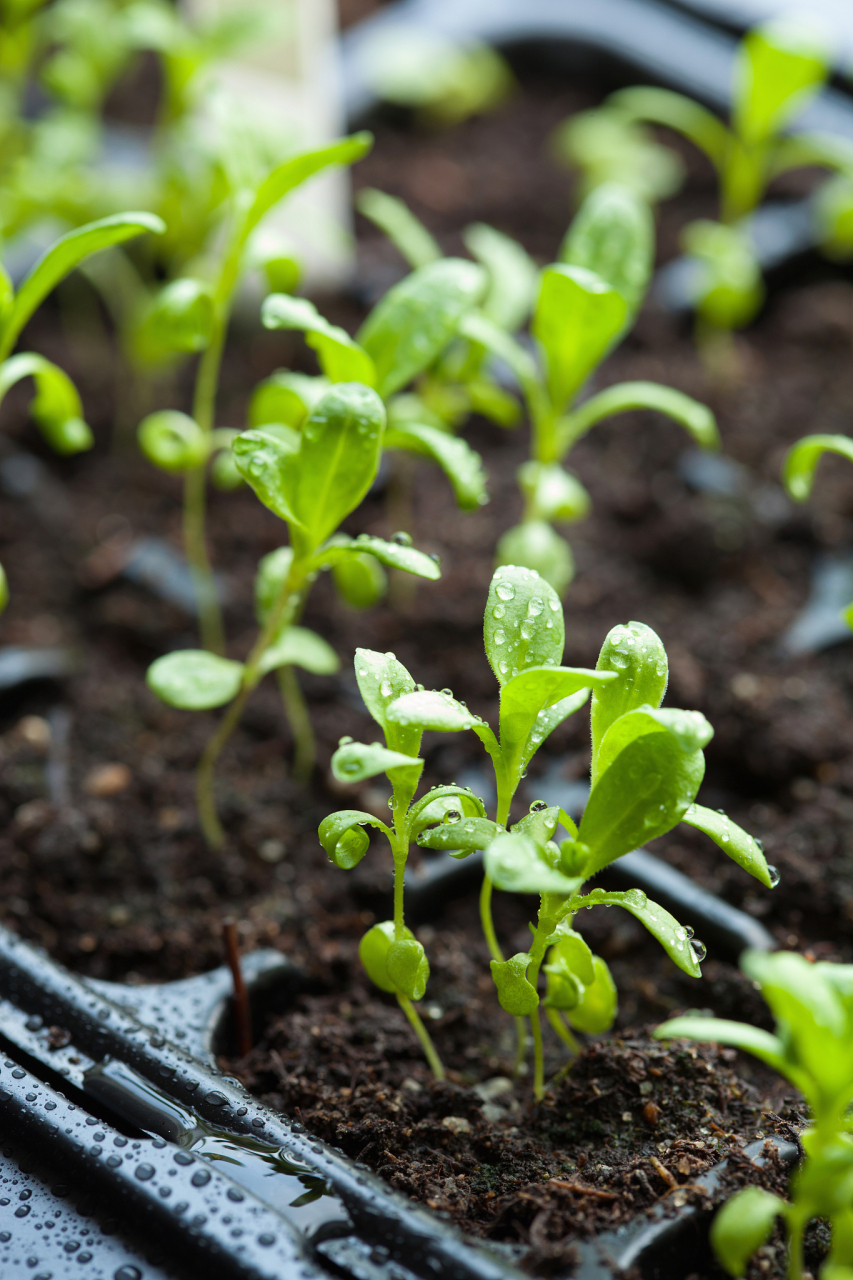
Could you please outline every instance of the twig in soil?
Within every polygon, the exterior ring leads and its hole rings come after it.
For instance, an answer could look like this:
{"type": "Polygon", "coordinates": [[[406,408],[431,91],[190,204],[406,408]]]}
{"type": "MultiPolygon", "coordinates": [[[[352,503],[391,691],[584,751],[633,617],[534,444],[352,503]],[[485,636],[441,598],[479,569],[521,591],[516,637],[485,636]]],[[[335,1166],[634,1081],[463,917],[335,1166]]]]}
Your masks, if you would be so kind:
{"type": "Polygon", "coordinates": [[[586,1187],[576,1183],[561,1179],[555,1178],[551,1178],[547,1185],[586,1195],[599,1199],[613,1201],[619,1199],[618,1195],[593,1188],[586,1187]]]}
{"type": "Polygon", "coordinates": [[[223,922],[223,937],[227,962],[231,971],[234,989],[233,1002],[238,1052],[241,1057],[247,1056],[251,1051],[253,1044],[251,1013],[246,985],[243,977],[238,946],[237,925],[233,918],[226,918],[223,922]]]}
{"type": "Polygon", "coordinates": [[[679,1186],[677,1181],[667,1168],[661,1163],[657,1157],[651,1155],[649,1162],[671,1191],[679,1186]]]}

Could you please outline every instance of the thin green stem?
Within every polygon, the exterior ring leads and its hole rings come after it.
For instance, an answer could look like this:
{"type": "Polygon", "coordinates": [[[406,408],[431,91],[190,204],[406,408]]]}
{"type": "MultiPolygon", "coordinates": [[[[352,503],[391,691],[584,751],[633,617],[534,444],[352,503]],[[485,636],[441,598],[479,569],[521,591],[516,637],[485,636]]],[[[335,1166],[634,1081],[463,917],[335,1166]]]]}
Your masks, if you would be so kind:
{"type": "Polygon", "coordinates": [[[202,465],[187,473],[184,482],[183,534],[186,557],[194,583],[202,646],[213,653],[222,654],[224,650],[224,633],[221,612],[214,578],[207,551],[205,533],[206,487],[206,467],[202,465]]]}
{"type": "Polygon", "coordinates": [[[409,998],[397,991],[397,998],[400,1005],[414,1030],[419,1041],[435,1078],[442,1081],[445,1077],[445,1070],[432,1041],[417,1011],[409,998]]]}
{"type": "Polygon", "coordinates": [[[225,840],[225,834],[217,815],[213,784],[214,768],[220,754],[240,719],[251,688],[245,683],[218,724],[214,733],[206,745],[198,766],[196,778],[196,796],[200,822],[206,843],[215,850],[221,848],[225,840]]]}
{"type": "Polygon", "coordinates": [[[574,1057],[580,1052],[581,1046],[567,1024],[560,1010],[554,1008],[546,1007],[546,1015],[551,1026],[558,1036],[566,1045],[574,1057]]]}
{"type": "MultiPolygon", "coordinates": [[[[539,1006],[530,1017],[534,1046],[534,1095],[537,1100],[541,1099],[544,1093],[544,1059],[539,1006]]],[[[537,926],[536,933],[530,955],[530,963],[527,976],[529,983],[536,989],[541,965],[547,948],[546,939],[550,931],[537,926]]]]}
{"type": "Polygon", "coordinates": [[[492,959],[498,962],[504,962],[504,956],[497,939],[491,909],[491,901],[493,884],[489,876],[484,874],[481,888],[479,901],[481,925],[492,959]]]}
{"type": "Polygon", "coordinates": [[[277,678],[286,717],[292,733],[294,742],[294,759],[293,772],[296,779],[302,782],[308,781],[313,773],[316,755],[316,744],[307,704],[293,666],[287,665],[278,669],[277,678]]]}
{"type": "Polygon", "coordinates": [[[803,1274],[803,1249],[805,1224],[797,1217],[793,1217],[793,1221],[789,1219],[788,1254],[788,1261],[787,1268],[788,1280],[802,1280],[803,1274]]]}

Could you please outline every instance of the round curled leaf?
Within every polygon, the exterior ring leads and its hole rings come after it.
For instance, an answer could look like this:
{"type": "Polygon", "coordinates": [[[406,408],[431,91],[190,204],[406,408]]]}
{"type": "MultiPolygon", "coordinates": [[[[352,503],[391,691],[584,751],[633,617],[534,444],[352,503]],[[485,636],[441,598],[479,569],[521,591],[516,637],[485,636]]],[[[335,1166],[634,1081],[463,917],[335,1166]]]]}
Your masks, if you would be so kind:
{"type": "Polygon", "coordinates": [[[387,578],[380,564],[372,555],[354,553],[332,565],[332,572],[336,588],[339,594],[351,608],[361,610],[374,606],[384,595],[387,588],[387,578]]]}
{"type": "Polygon", "coordinates": [[[530,960],[529,954],[521,952],[506,961],[491,961],[491,972],[497,989],[499,1002],[504,1010],[514,1016],[528,1016],[535,1012],[539,1003],[539,997],[534,987],[527,979],[526,975],[530,960]]]}
{"type": "Polygon", "coordinates": [[[198,467],[207,459],[208,441],[203,431],[190,416],[175,410],[162,410],[147,416],[138,427],[138,438],[141,449],[149,461],[163,470],[173,473],[182,473],[198,467]]]}
{"type": "Polygon", "coordinates": [[[785,1202],[767,1190],[756,1186],[749,1186],[738,1192],[725,1203],[715,1217],[710,1234],[711,1244],[718,1259],[732,1276],[740,1277],[746,1274],[747,1265],[753,1253],[765,1243],[771,1234],[776,1218],[785,1211],[785,1202]]]}
{"type": "Polygon", "coordinates": [[[607,1031],[614,1022],[618,1006],[618,997],[616,987],[608,966],[599,956],[592,956],[595,974],[593,982],[585,987],[576,1006],[572,1008],[568,1014],[569,1020],[576,1029],[592,1034],[598,1034],[607,1031]]]}
{"type": "MultiPolygon", "coordinates": [[[[395,931],[394,922],[389,920],[374,925],[363,937],[359,946],[359,957],[371,981],[382,990],[393,993],[398,989],[389,975],[387,964],[389,952],[394,943],[395,931]]],[[[404,928],[404,941],[414,941],[414,936],[409,928],[404,928]]]]}
{"type": "Polygon", "coordinates": [[[219,450],[214,456],[211,466],[210,476],[213,486],[220,491],[229,492],[242,486],[245,482],[236,465],[231,448],[227,447],[219,450]]]}
{"type": "Polygon", "coordinates": [[[423,760],[390,750],[378,744],[350,743],[338,748],[332,757],[331,766],[333,775],[338,781],[347,783],[358,782],[390,770],[406,767],[423,765],[423,760]]]}
{"type": "Polygon", "coordinates": [[[413,1000],[419,1000],[423,998],[430,971],[424,948],[417,940],[408,937],[391,943],[387,953],[386,964],[387,974],[395,989],[413,1000]]]}
{"type": "Polygon", "coordinates": [[[579,1001],[583,988],[577,977],[565,963],[559,959],[553,959],[542,967],[547,976],[547,991],[543,1003],[548,1007],[563,1010],[575,1009],[579,1001]]]}
{"type": "Polygon", "coordinates": [[[531,460],[522,464],[517,473],[519,484],[536,519],[546,521],[557,520],[571,522],[582,520],[588,515],[591,505],[591,499],[585,488],[577,478],[555,463],[542,463],[531,460]]]}
{"type": "Polygon", "coordinates": [[[500,539],[496,548],[496,560],[499,565],[519,565],[535,571],[561,596],[574,578],[574,562],[570,546],[545,520],[531,520],[509,529],[500,539]]]}
{"type": "Polygon", "coordinates": [[[345,810],[333,814],[324,819],[318,830],[319,839],[330,860],[341,869],[348,870],[356,866],[368,850],[369,837],[362,824],[368,824],[386,831],[384,824],[370,814],[363,811],[345,810]]]}
{"type": "Polygon", "coordinates": [[[244,672],[244,664],[201,650],[179,650],[159,658],[149,667],[146,678],[149,687],[167,704],[183,709],[202,710],[218,707],[232,700],[240,689],[244,672]]]}

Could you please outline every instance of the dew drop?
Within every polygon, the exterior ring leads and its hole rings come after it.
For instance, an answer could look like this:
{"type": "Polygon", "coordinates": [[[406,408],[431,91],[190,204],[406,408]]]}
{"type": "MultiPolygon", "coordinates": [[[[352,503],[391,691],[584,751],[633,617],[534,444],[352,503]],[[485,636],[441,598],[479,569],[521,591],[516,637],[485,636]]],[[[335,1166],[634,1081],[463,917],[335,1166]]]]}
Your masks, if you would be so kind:
{"type": "Polygon", "coordinates": [[[533,638],[534,631],[529,622],[526,621],[521,624],[520,632],[522,639],[529,641],[533,638]]]}
{"type": "Polygon", "coordinates": [[[707,953],[707,948],[704,943],[697,939],[693,939],[690,944],[697,962],[700,963],[705,960],[707,953]]]}
{"type": "Polygon", "coordinates": [[[437,553],[429,553],[429,559],[433,561],[437,566],[441,566],[441,556],[437,553]]]}
{"type": "Polygon", "coordinates": [[[383,680],[380,684],[380,692],[383,697],[390,697],[392,693],[392,686],[388,680],[383,680]]]}
{"type": "Polygon", "coordinates": [[[444,814],[443,821],[443,825],[450,825],[460,821],[462,816],[460,811],[455,809],[451,809],[444,814]]]}
{"type": "Polygon", "coordinates": [[[560,605],[559,600],[551,596],[548,600],[548,604],[551,611],[555,613],[559,611],[561,606],[560,605]]]}
{"type": "Polygon", "coordinates": [[[500,604],[493,607],[492,613],[494,618],[499,619],[503,618],[505,614],[505,607],[500,604]]]}
{"type": "Polygon", "coordinates": [[[440,691],[443,697],[453,698],[452,690],[448,688],[445,688],[440,691]]]}
{"type": "Polygon", "coordinates": [[[532,617],[540,616],[544,609],[544,604],[541,598],[533,596],[528,603],[528,615],[532,617]]]}
{"type": "Polygon", "coordinates": [[[496,593],[500,599],[506,602],[513,600],[516,594],[515,588],[510,582],[500,582],[496,588],[496,593]]]}
{"type": "Polygon", "coordinates": [[[532,802],[529,808],[529,812],[534,813],[542,812],[548,808],[547,802],[543,800],[537,800],[532,802]]]}
{"type": "Polygon", "coordinates": [[[390,540],[394,543],[401,546],[411,546],[413,541],[411,535],[403,531],[399,531],[392,534],[390,540]]]}
{"type": "Polygon", "coordinates": [[[506,641],[506,633],[501,629],[497,629],[494,634],[494,643],[498,646],[503,645],[506,641]]]}
{"type": "Polygon", "coordinates": [[[499,665],[499,669],[502,675],[506,675],[508,673],[509,669],[508,663],[506,661],[502,661],[499,665]]]}
{"type": "Polygon", "coordinates": [[[768,870],[771,887],[776,888],[780,882],[781,877],[777,868],[773,864],[768,864],[768,870]]]}
{"type": "Polygon", "coordinates": [[[760,852],[764,853],[764,845],[763,841],[759,839],[755,839],[754,842],[758,848],[760,852]]]}

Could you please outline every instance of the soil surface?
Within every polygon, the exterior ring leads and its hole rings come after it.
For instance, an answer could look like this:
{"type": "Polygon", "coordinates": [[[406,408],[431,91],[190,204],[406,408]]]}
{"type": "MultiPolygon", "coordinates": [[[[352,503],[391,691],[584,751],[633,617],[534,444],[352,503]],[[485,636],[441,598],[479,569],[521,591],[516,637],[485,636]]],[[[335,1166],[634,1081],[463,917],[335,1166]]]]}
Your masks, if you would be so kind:
{"type": "MultiPolygon", "coordinates": [[[[443,580],[413,588],[395,581],[388,602],[363,615],[344,607],[325,578],[316,584],[305,618],[342,656],[338,677],[304,677],[318,742],[319,766],[309,787],[291,777],[291,741],[272,682],[259,688],[219,768],[220,808],[229,841],[221,856],[205,850],[194,818],[193,767],[216,719],[167,709],[145,688],[144,671],[156,655],[197,642],[191,616],[124,577],[121,565],[142,537],[180,548],[180,487],[141,461],[131,442],[140,407],[118,358],[105,351],[102,316],[80,282],[73,325],[62,308],[42,310],[24,340],[75,376],[99,442],[93,454],[65,461],[48,454],[27,422],[24,395],[5,400],[5,454],[0,460],[0,558],[10,578],[11,602],[2,622],[4,645],[69,648],[78,672],[62,682],[36,682],[0,694],[0,908],[3,922],[81,973],[137,983],[186,977],[222,962],[222,914],[238,916],[243,947],[278,946],[307,970],[319,992],[279,1015],[248,1060],[228,1064],[258,1091],[413,1195],[486,1238],[524,1245],[527,1266],[543,1273],[566,1266],[574,1235],[606,1226],[674,1191],[729,1148],[798,1123],[796,1105],[749,1065],[712,1050],[650,1046],[644,1028],[687,1006],[761,1022],[767,1017],[758,995],[724,956],[710,954],[700,983],[681,975],[633,918],[600,909],[587,914],[580,927],[614,972],[621,998],[616,1041],[592,1043],[538,1109],[523,1086],[507,1089],[511,1024],[496,1008],[473,897],[454,902],[418,931],[434,971],[424,1006],[451,1083],[433,1087],[397,1005],[366,986],[356,959],[358,938],[384,910],[391,865],[379,846],[349,875],[330,866],[316,839],[318,822],[336,807],[388,811],[382,781],[344,789],[331,780],[327,764],[340,735],[377,736],[359,700],[351,665],[356,645],[395,652],[426,687],[447,687],[494,723],[498,694],[482,650],[482,616],[496,540],[521,514],[514,472],[526,456],[527,436],[475,421],[464,433],[489,470],[492,504],[474,515],[459,514],[443,476],[418,463],[408,514],[391,484],[377,486],[347,527],[384,535],[407,526],[419,548],[442,555],[443,580]]],[[[723,809],[763,841],[782,883],[768,893],[691,828],[677,828],[650,850],[763,921],[781,944],[820,958],[853,959],[853,696],[849,644],[792,658],[780,641],[805,604],[818,557],[839,554],[853,541],[853,471],[841,462],[821,468],[816,502],[795,510],[778,486],[785,448],[807,431],[848,431],[853,398],[852,291],[848,283],[802,280],[773,296],[756,326],[737,340],[743,378],[725,387],[708,381],[684,324],[650,307],[597,380],[658,379],[707,401],[718,415],[725,453],[740,469],[734,493],[697,492],[684,433],[651,413],[632,413],[598,426],[572,453],[571,464],[594,498],[591,518],[569,531],[578,573],[566,599],[567,664],[591,666],[610,627],[637,618],[659,631],[671,660],[667,705],[701,709],[715,727],[700,802],[723,809]]],[[[376,118],[377,147],[352,176],[405,197],[449,252],[461,252],[460,228],[480,219],[516,235],[543,264],[553,256],[571,213],[571,177],[548,156],[548,135],[569,112],[592,104],[611,85],[550,77],[518,60],[519,92],[497,112],[444,133],[427,133],[394,115],[376,118]]],[[[284,542],[284,527],[245,490],[211,496],[209,532],[213,559],[228,594],[229,653],[242,658],[253,640],[252,584],[258,557],[284,542]]],[[[251,386],[280,365],[314,371],[313,358],[296,336],[236,330],[224,371],[219,422],[241,426],[251,386]]],[[[369,303],[403,272],[403,264],[370,226],[360,221],[357,287],[321,304],[331,319],[354,330],[369,303]]],[[[588,720],[582,711],[551,736],[532,765],[514,817],[536,799],[538,779],[582,780],[588,767],[588,720]]],[[[474,737],[427,735],[425,784],[487,779],[474,737]]],[[[691,155],[687,189],[660,212],[661,260],[676,252],[678,227],[715,207],[711,174],[691,155]]],[[[510,954],[526,945],[530,902],[497,894],[496,927],[510,954]]],[[[154,402],[188,408],[191,370],[154,402]]],[[[549,1038],[550,1068],[564,1060],[549,1038]]]]}

